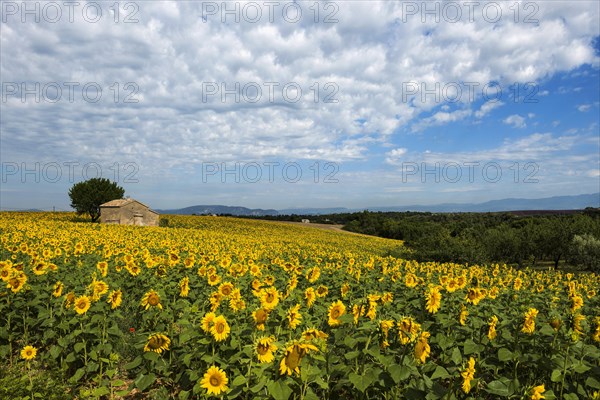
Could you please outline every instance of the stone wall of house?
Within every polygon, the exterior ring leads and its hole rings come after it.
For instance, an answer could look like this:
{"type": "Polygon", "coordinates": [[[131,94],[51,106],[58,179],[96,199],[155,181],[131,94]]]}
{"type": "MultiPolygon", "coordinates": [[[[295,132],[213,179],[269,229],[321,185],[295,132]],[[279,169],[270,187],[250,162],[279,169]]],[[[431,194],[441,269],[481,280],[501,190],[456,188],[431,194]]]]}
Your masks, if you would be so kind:
{"type": "Polygon", "coordinates": [[[135,225],[144,226],[159,226],[159,215],[137,202],[134,201],[119,207],[101,207],[101,222],[109,224],[135,225]]]}

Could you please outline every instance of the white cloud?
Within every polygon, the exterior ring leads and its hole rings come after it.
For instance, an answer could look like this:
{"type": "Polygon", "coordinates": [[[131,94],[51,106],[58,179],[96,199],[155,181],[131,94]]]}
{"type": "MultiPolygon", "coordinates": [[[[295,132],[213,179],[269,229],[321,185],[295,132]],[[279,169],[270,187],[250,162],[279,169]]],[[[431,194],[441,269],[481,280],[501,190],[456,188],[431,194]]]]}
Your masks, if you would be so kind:
{"type": "Polygon", "coordinates": [[[425,130],[426,128],[448,124],[448,123],[462,120],[471,115],[472,115],[472,111],[469,109],[464,110],[458,110],[450,112],[443,111],[437,112],[431,116],[422,119],[415,123],[412,127],[412,132],[419,132],[425,130]]]}
{"type": "Polygon", "coordinates": [[[406,155],[408,149],[404,148],[398,148],[392,150],[388,152],[386,152],[386,156],[385,161],[388,164],[394,165],[399,163],[401,161],[402,157],[406,155]]]}
{"type": "Polygon", "coordinates": [[[515,128],[522,128],[526,127],[525,118],[517,114],[513,114],[515,115],[511,115],[503,120],[504,124],[513,126],[515,128]]]}
{"type": "Polygon", "coordinates": [[[582,112],[586,112],[590,110],[592,106],[591,104],[582,104],[577,106],[578,111],[582,112]]]}
{"type": "Polygon", "coordinates": [[[479,110],[475,112],[475,116],[478,118],[483,118],[493,110],[496,108],[500,107],[505,104],[501,101],[489,100],[482,105],[479,110]]]}

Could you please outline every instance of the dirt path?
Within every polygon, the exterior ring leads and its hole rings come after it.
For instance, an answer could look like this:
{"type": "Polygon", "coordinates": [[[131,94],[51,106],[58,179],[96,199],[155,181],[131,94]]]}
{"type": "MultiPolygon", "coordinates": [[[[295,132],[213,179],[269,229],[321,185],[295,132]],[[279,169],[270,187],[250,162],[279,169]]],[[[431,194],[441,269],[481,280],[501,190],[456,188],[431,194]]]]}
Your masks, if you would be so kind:
{"type": "Polygon", "coordinates": [[[347,231],[342,229],[344,225],[338,224],[327,224],[311,223],[307,223],[288,221],[270,221],[268,222],[273,222],[289,224],[301,226],[310,228],[314,228],[332,231],[340,232],[348,234],[358,235],[365,236],[369,236],[371,235],[366,235],[359,233],[347,231]]]}

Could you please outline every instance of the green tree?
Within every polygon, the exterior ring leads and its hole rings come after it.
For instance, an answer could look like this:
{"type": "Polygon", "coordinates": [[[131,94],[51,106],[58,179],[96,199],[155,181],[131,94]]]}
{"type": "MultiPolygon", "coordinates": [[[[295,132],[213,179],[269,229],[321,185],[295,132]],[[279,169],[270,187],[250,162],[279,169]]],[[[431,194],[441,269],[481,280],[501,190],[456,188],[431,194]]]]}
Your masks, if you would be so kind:
{"type": "Polygon", "coordinates": [[[600,240],[589,234],[585,234],[581,235],[575,235],[572,242],[573,251],[573,257],[576,262],[585,266],[587,269],[597,273],[600,272],[600,240]]]}
{"type": "Polygon", "coordinates": [[[122,199],[125,192],[123,188],[105,178],[93,178],[86,181],[77,183],[69,190],[69,196],[71,200],[71,206],[76,210],[78,214],[89,214],[94,223],[100,216],[100,205],[106,202],[117,199],[122,199]]]}

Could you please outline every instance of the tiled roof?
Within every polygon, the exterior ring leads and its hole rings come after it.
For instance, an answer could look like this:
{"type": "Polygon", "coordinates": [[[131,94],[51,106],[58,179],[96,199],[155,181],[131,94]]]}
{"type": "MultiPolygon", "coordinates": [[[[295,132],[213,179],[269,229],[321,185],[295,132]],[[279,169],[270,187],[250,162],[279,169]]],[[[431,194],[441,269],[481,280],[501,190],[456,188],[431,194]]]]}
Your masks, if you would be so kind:
{"type": "Polygon", "coordinates": [[[151,209],[146,205],[136,200],[131,198],[126,198],[128,199],[118,199],[110,201],[100,205],[100,207],[121,207],[133,202],[137,203],[148,209],[148,211],[152,212],[153,213],[158,214],[157,212],[151,209]]]}
{"type": "Polygon", "coordinates": [[[120,207],[130,202],[135,201],[132,199],[117,199],[105,203],[100,205],[102,206],[100,207],[120,207]]]}

